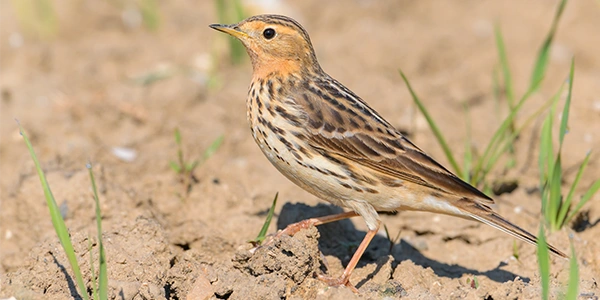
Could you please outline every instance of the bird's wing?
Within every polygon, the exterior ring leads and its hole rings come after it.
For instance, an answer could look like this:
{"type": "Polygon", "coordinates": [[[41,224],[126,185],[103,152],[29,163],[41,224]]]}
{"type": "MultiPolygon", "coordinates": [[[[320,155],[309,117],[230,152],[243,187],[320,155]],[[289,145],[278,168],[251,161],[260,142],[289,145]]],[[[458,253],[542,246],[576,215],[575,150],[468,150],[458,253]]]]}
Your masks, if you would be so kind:
{"type": "Polygon", "coordinates": [[[493,200],[449,171],[425,153],[396,130],[356,95],[335,80],[331,80],[317,85],[307,85],[301,98],[296,101],[306,113],[305,118],[307,125],[305,130],[308,143],[311,147],[329,157],[339,157],[356,163],[363,167],[375,172],[383,177],[410,182],[433,189],[433,192],[440,192],[458,196],[476,199],[483,204],[494,204],[493,200]]]}

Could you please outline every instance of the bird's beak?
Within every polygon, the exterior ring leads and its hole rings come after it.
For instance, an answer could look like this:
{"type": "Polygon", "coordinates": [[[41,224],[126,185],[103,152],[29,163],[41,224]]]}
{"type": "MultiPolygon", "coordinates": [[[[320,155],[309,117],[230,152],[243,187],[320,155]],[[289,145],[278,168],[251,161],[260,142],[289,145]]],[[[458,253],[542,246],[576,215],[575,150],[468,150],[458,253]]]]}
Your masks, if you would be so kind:
{"type": "Polygon", "coordinates": [[[209,27],[216,30],[226,33],[234,37],[239,38],[247,37],[246,33],[242,31],[236,26],[237,24],[228,25],[218,24],[210,24],[209,27]]]}

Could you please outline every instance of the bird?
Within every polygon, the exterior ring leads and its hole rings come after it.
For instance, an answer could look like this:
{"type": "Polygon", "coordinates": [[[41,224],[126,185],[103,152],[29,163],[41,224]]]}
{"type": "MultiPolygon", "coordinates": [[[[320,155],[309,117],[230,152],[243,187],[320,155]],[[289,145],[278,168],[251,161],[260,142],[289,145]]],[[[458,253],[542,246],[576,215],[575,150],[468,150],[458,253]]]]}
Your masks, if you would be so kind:
{"type": "MultiPolygon", "coordinates": [[[[235,24],[212,24],[208,27],[236,37],[244,46],[252,63],[252,78],[246,101],[248,122],[252,136],[263,153],[276,169],[294,183],[310,193],[333,204],[350,209],[345,212],[329,216],[311,218],[290,225],[278,233],[292,235],[302,229],[361,215],[369,230],[339,278],[321,274],[316,276],[331,286],[346,286],[357,292],[356,288],[348,280],[366,248],[381,226],[381,221],[378,212],[403,210],[424,211],[449,215],[481,222],[531,244],[537,245],[536,236],[503,218],[491,208],[495,201],[476,188],[462,180],[419,148],[351,90],[323,71],[318,61],[308,33],[300,23],[287,16],[268,14],[252,16],[235,24]]],[[[561,257],[568,257],[555,247],[548,245],[550,251],[561,257]]]]}

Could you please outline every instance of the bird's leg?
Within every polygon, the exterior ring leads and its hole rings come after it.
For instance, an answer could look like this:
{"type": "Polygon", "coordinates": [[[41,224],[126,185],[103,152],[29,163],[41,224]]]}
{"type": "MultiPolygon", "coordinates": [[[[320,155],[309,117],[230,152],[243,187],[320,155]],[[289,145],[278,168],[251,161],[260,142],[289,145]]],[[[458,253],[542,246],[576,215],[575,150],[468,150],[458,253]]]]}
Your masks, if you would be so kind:
{"type": "Polygon", "coordinates": [[[316,226],[337,221],[357,216],[360,215],[353,211],[348,212],[320,217],[306,219],[302,221],[290,224],[284,229],[278,232],[274,237],[272,236],[268,239],[260,246],[258,246],[250,250],[250,252],[254,253],[258,247],[266,246],[272,243],[275,239],[279,238],[284,235],[292,236],[301,230],[309,228],[311,226],[316,226]]]}
{"type": "MultiPolygon", "coordinates": [[[[369,230],[348,264],[343,273],[339,278],[335,278],[322,275],[317,275],[318,279],[324,282],[330,286],[346,286],[356,293],[359,291],[348,281],[353,271],[367,247],[380,228],[381,221],[378,221],[376,228],[369,230]]],[[[279,232],[276,236],[276,238],[285,234],[292,236],[299,231],[310,227],[311,226],[316,226],[353,217],[360,215],[353,211],[338,214],[321,217],[307,219],[299,222],[288,225],[285,229],[279,232]]]]}
{"type": "Polygon", "coordinates": [[[357,216],[360,215],[353,211],[348,212],[320,217],[312,218],[288,225],[285,229],[279,232],[275,237],[279,237],[285,234],[292,236],[302,229],[310,228],[308,227],[312,226],[316,226],[337,221],[357,216]]]}
{"type": "Polygon", "coordinates": [[[338,278],[329,277],[324,275],[318,275],[318,279],[322,281],[331,286],[339,286],[344,285],[350,288],[353,292],[358,293],[358,290],[348,281],[354,269],[371,241],[378,231],[381,223],[379,220],[375,229],[369,230],[348,264],[341,276],[338,278]]]}

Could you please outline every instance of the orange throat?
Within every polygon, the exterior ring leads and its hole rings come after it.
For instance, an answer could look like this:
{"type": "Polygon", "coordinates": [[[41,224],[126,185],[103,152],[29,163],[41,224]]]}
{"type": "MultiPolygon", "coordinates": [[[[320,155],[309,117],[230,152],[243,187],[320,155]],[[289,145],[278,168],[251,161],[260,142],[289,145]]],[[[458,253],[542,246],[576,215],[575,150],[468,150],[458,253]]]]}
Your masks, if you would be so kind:
{"type": "Polygon", "coordinates": [[[264,78],[277,74],[280,76],[286,77],[290,75],[299,73],[301,69],[301,61],[297,60],[285,60],[277,59],[275,60],[269,60],[253,61],[253,75],[254,79],[264,78]]]}

